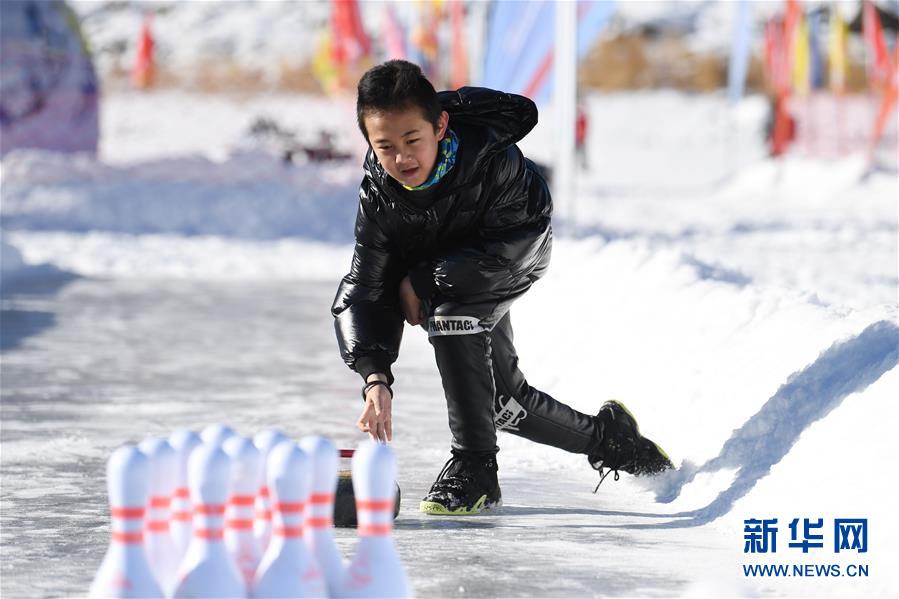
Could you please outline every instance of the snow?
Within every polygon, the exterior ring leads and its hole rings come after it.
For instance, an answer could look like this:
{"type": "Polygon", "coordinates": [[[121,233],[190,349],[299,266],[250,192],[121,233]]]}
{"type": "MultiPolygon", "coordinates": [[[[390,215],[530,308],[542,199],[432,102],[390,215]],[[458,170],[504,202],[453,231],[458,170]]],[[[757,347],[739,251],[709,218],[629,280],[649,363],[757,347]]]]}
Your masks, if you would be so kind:
{"type": "MultiPolygon", "coordinates": [[[[577,199],[557,198],[557,236],[550,272],[511,311],[521,365],[530,383],[580,410],[593,413],[605,398],[621,398],[638,417],[642,431],[662,444],[681,469],[654,480],[607,479],[593,496],[596,475],[581,457],[501,435],[500,474],[506,507],[497,514],[460,521],[423,518],[415,508],[446,456],[445,415],[430,347],[420,330],[407,330],[397,373],[396,442],[404,499],[395,537],[418,595],[779,595],[793,596],[896,595],[899,522],[895,514],[899,372],[897,365],[897,178],[878,171],[866,177],[862,156],[826,161],[795,155],[779,163],[765,159],[761,135],[765,103],[754,97],[729,110],[723,96],[654,92],[590,97],[589,170],[579,172],[577,199]],[[826,536],[835,518],[869,518],[869,553],[834,554],[830,546],[807,555],[787,547],[791,518],[824,518],[826,536]],[[868,578],[745,578],[739,566],[749,563],[863,563],[871,565],[868,578]],[[743,554],[743,525],[746,518],[779,518],[778,553],[771,555],[743,554]]],[[[4,543],[21,548],[20,569],[28,556],[57,556],[44,539],[70,526],[28,504],[69,505],[78,522],[103,523],[102,463],[117,444],[187,426],[202,427],[214,414],[247,434],[274,423],[294,433],[321,432],[352,446],[359,381],[340,363],[327,306],[349,264],[362,150],[350,100],[332,102],[305,96],[202,96],[174,93],[108,95],[103,101],[103,137],[99,159],[13,151],[2,164],[4,543]],[[284,164],[278,156],[248,142],[245,133],[257,116],[269,116],[311,138],[320,126],[332,129],[354,159],[341,165],[284,164]],[[52,274],[78,278],[52,292],[37,294],[17,286],[22,276],[47,282],[52,274]],[[79,494],[91,498],[83,509],[70,505],[79,494]],[[22,516],[41,530],[30,537],[22,516]]],[[[54,595],[82,593],[101,558],[105,536],[95,531],[60,578],[36,587],[54,595]]],[[[538,160],[551,160],[552,120],[547,114],[521,148],[538,160]]],[[[4,589],[24,590],[32,579],[4,568],[4,589]]],[[[340,548],[350,551],[353,534],[342,531],[340,548]]]]}

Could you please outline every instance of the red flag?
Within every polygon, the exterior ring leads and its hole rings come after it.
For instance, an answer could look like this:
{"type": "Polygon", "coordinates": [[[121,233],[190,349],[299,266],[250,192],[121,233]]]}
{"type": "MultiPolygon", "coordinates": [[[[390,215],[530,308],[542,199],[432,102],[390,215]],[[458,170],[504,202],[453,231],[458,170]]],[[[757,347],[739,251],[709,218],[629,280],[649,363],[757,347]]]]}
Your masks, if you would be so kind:
{"type": "Polygon", "coordinates": [[[789,88],[798,38],[798,32],[802,16],[802,12],[798,0],[787,0],[786,5],[786,12],[783,25],[783,58],[781,64],[783,80],[782,81],[785,87],[789,88]]]}
{"type": "Polygon", "coordinates": [[[886,70],[888,79],[887,80],[886,92],[881,102],[875,122],[869,153],[869,162],[873,157],[874,150],[883,134],[890,116],[899,101],[899,44],[897,44],[894,58],[891,60],[887,57],[888,66],[886,70]]]}
{"type": "Polygon", "coordinates": [[[863,7],[863,35],[869,58],[867,62],[868,66],[869,82],[873,85],[879,86],[888,84],[890,76],[890,60],[886,46],[882,27],[879,15],[871,0],[865,0],[863,7]]]}
{"type": "Polygon", "coordinates": [[[354,63],[370,53],[370,41],[362,26],[360,11],[356,0],[332,0],[332,24],[333,40],[332,53],[335,63],[340,67],[344,67],[349,64],[354,63]]]}
{"type": "Polygon", "coordinates": [[[151,30],[152,15],[148,12],[144,18],[139,37],[134,65],[132,71],[132,82],[135,87],[139,89],[151,88],[155,80],[154,42],[151,30]]]}

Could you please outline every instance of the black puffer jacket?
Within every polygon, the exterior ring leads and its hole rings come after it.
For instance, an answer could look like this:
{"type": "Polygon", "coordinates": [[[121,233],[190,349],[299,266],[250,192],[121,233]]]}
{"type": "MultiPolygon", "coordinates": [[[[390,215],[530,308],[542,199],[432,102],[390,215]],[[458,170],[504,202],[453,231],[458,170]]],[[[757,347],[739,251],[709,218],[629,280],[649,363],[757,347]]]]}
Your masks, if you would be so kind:
{"type": "Polygon", "coordinates": [[[370,148],[366,157],[355,229],[356,244],[350,272],[341,281],[332,308],[342,359],[364,377],[373,372],[386,372],[391,380],[390,365],[397,359],[403,328],[403,317],[399,306],[398,289],[401,279],[409,273],[416,294],[431,306],[448,301],[482,306],[474,311],[487,329],[497,322],[512,301],[525,292],[547,269],[550,257],[552,200],[544,180],[515,144],[537,124],[537,109],[531,99],[481,88],[466,87],[454,92],[440,92],[440,101],[449,115],[449,126],[460,139],[455,165],[437,184],[425,190],[408,192],[386,173],[370,148]]]}

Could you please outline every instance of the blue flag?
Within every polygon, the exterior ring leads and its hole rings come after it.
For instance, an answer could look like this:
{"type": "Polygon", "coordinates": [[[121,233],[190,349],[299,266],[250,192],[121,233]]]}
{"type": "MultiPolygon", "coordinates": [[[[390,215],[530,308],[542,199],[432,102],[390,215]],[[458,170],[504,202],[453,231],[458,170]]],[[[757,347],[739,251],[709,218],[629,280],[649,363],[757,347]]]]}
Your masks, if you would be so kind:
{"type": "Polygon", "coordinates": [[[751,36],[751,19],[749,2],[745,0],[739,0],[736,6],[737,14],[732,41],[731,53],[728,71],[728,99],[731,104],[738,102],[744,92],[750,54],[751,36]]]}
{"type": "MultiPolygon", "coordinates": [[[[482,86],[527,96],[542,105],[552,96],[552,65],[555,40],[555,13],[554,2],[550,0],[537,0],[525,2],[501,1],[493,4],[488,30],[482,86]]],[[[615,4],[614,0],[578,0],[578,29],[577,52],[579,61],[587,54],[614,11],[615,4]]]]}

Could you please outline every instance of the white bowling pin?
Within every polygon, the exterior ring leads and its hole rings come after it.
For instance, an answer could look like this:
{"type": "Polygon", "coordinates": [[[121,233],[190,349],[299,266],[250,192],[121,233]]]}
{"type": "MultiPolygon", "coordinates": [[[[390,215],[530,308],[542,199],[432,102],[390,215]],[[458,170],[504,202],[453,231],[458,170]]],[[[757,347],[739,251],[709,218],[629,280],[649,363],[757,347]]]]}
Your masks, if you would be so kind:
{"type": "Polygon", "coordinates": [[[144,525],[144,543],[148,561],[158,583],[166,596],[170,595],[174,588],[177,570],[180,562],[179,556],[170,532],[170,503],[176,485],[177,455],[166,439],[152,438],[139,443],[139,449],[150,459],[149,478],[149,494],[144,525]]]}
{"type": "Polygon", "coordinates": [[[143,540],[143,526],[148,487],[149,460],[137,447],[125,446],[114,451],[107,464],[107,485],[111,516],[111,542],[89,591],[90,597],[162,597],[162,590],[153,575],[146,557],[143,540]]]}
{"type": "Polygon", "coordinates": [[[222,598],[246,598],[246,590],[241,575],[224,545],[224,515],[230,491],[231,460],[219,446],[204,444],[194,450],[189,461],[189,485],[194,514],[192,542],[180,567],[178,577],[179,581],[174,594],[176,598],[199,597],[222,598]]]}
{"type": "Polygon", "coordinates": [[[171,506],[171,521],[170,530],[175,545],[177,560],[179,564],[186,553],[191,541],[193,528],[192,523],[193,515],[188,486],[188,463],[190,456],[194,449],[202,444],[200,436],[193,431],[183,430],[173,433],[169,438],[169,443],[175,449],[177,458],[176,483],[171,506]]]}
{"type": "Polygon", "coordinates": [[[392,450],[386,445],[368,441],[364,443],[354,454],[352,462],[352,477],[357,513],[359,542],[346,574],[345,582],[340,595],[344,597],[410,597],[411,590],[406,573],[395,547],[392,537],[395,492],[396,464],[392,450]]]}
{"type": "Polygon", "coordinates": [[[321,597],[326,595],[326,584],[315,560],[303,541],[303,528],[304,506],[310,490],[311,472],[309,458],[294,442],[286,441],[278,445],[269,456],[269,484],[273,497],[273,533],[271,542],[262,559],[253,584],[253,596],[258,598],[271,597],[321,597]]]}
{"type": "Polygon", "coordinates": [[[249,590],[261,557],[261,553],[254,532],[254,510],[256,494],[261,484],[263,472],[261,454],[250,439],[239,436],[234,436],[226,440],[222,448],[231,457],[232,471],[232,490],[226,511],[225,532],[225,545],[238,567],[249,590]]]}
{"type": "Polygon", "coordinates": [[[272,521],[270,490],[268,486],[268,475],[266,469],[270,452],[280,443],[289,439],[283,432],[273,429],[268,429],[257,434],[254,438],[254,443],[262,455],[263,465],[263,481],[257,495],[255,525],[255,533],[260,549],[263,555],[267,548],[271,537],[272,521]]]}
{"type": "Polygon", "coordinates": [[[232,428],[226,425],[220,424],[210,424],[203,429],[200,434],[202,440],[205,444],[221,446],[226,440],[236,434],[232,428]]]}
{"type": "Polygon", "coordinates": [[[304,539],[308,547],[316,559],[325,577],[329,596],[336,596],[340,590],[345,572],[343,560],[334,540],[333,520],[334,504],[338,473],[338,450],[330,440],[319,436],[311,436],[301,439],[300,446],[306,453],[312,462],[312,487],[306,510],[304,539]]]}

